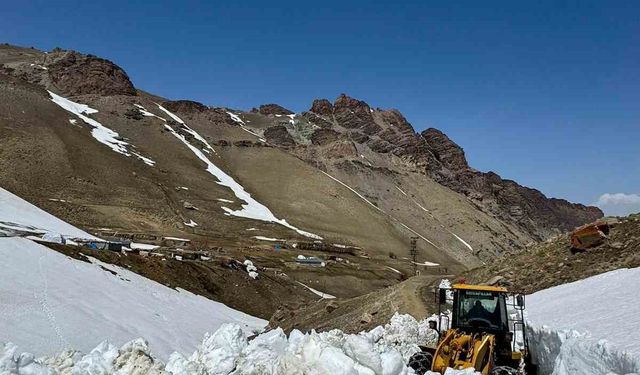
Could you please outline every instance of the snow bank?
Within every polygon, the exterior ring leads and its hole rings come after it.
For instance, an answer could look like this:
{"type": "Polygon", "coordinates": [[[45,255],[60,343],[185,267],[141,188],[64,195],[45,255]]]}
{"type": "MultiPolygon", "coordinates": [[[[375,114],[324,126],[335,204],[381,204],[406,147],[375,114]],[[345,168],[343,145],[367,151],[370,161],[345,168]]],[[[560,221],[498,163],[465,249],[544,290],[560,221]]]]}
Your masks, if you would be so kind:
{"type": "Polygon", "coordinates": [[[530,327],[528,331],[529,339],[535,362],[539,364],[541,374],[562,375],[595,374],[635,374],[640,373],[640,360],[637,354],[620,351],[606,340],[596,338],[588,333],[583,333],[573,330],[567,330],[557,331],[544,326],[542,327],[530,327]]]}
{"type": "MultiPolygon", "coordinates": [[[[388,324],[360,334],[346,334],[338,330],[319,333],[313,331],[306,334],[295,330],[287,337],[280,328],[259,335],[248,341],[246,332],[238,324],[222,324],[214,334],[207,334],[191,355],[186,356],[180,352],[173,352],[165,365],[154,358],[146,341],[139,339],[130,342],[118,348],[107,342],[101,343],[87,355],[73,351],[66,351],[54,356],[35,360],[32,354],[20,353],[13,344],[0,345],[0,373],[4,370],[39,375],[63,370],[69,373],[126,374],[136,371],[141,374],[158,374],[165,373],[177,375],[205,374],[228,375],[280,374],[341,375],[411,375],[414,371],[406,367],[409,357],[418,350],[417,343],[428,342],[437,338],[437,334],[428,328],[427,320],[418,321],[407,315],[396,314],[388,324]]],[[[469,374],[465,371],[454,374],[469,374]]]]}
{"type": "Polygon", "coordinates": [[[77,103],[56,94],[48,90],[52,101],[67,111],[76,115],[87,124],[92,127],[91,134],[97,141],[107,146],[116,152],[129,157],[132,154],[140,159],[146,164],[150,166],[156,165],[154,161],[136,152],[129,152],[129,146],[133,147],[128,143],[120,139],[120,135],[116,132],[86,115],[97,113],[98,111],[84,104],[77,103]]]}
{"type": "Polygon", "coordinates": [[[157,355],[165,359],[174,350],[193,350],[198,340],[206,332],[229,322],[237,323],[249,332],[263,327],[266,322],[221,304],[183,290],[172,289],[124,269],[90,258],[88,262],[73,259],[24,238],[0,238],[0,258],[3,266],[0,275],[0,342],[10,341],[39,355],[49,355],[65,349],[72,348],[87,352],[104,339],[121,344],[135,337],[146,337],[157,355]]]}
{"type": "MultiPolygon", "coordinates": [[[[313,233],[304,231],[290,224],[285,219],[279,219],[265,206],[254,199],[249,193],[245,191],[244,187],[210,161],[208,157],[201,150],[194,146],[182,135],[169,126],[164,127],[182,142],[202,161],[207,165],[207,171],[217,179],[217,183],[221,185],[229,188],[233,191],[237,198],[245,202],[240,210],[234,210],[223,206],[222,209],[227,213],[234,216],[263,221],[277,223],[295,231],[301,235],[312,238],[319,239],[323,238],[313,233]]],[[[197,139],[202,141],[209,149],[213,150],[202,136],[192,129],[187,126],[180,118],[158,104],[159,108],[185,127],[185,129],[197,139]]]]}
{"type": "Polygon", "coordinates": [[[529,323],[529,339],[534,357],[544,373],[556,375],[583,374],[619,374],[640,373],[640,341],[637,337],[640,325],[640,304],[637,300],[637,292],[640,288],[640,268],[616,270],[571,283],[558,286],[537,292],[527,297],[527,319],[529,323]]]}

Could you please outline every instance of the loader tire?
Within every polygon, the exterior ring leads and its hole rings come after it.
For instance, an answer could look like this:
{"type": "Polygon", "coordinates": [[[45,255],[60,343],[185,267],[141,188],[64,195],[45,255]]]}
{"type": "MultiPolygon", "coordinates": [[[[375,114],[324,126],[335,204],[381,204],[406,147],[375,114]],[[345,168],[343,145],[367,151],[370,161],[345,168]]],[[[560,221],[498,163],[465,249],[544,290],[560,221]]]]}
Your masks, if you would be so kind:
{"type": "Polygon", "coordinates": [[[408,365],[414,370],[416,374],[421,375],[425,374],[427,371],[431,370],[431,367],[433,359],[433,354],[426,352],[416,352],[410,359],[408,365]]]}
{"type": "Polygon", "coordinates": [[[494,367],[490,372],[489,375],[518,375],[520,374],[518,370],[514,368],[507,366],[496,366],[498,367],[494,367]]]}

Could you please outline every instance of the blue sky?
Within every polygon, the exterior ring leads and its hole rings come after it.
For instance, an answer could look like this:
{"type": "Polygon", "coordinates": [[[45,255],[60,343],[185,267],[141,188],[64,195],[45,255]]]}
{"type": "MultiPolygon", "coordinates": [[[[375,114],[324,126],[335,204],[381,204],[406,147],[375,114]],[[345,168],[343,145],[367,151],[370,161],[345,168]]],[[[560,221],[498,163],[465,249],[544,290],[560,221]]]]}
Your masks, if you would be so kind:
{"type": "Polygon", "coordinates": [[[618,213],[640,209],[640,1],[457,1],[373,2],[328,0],[321,2],[287,1],[210,1],[156,2],[24,1],[4,3],[1,11],[0,40],[47,50],[57,46],[95,54],[115,61],[127,71],[137,87],[172,99],[185,98],[209,104],[245,109],[272,101],[299,112],[308,108],[315,97],[334,98],[343,92],[366,101],[373,107],[400,109],[417,130],[438,127],[464,148],[471,163],[476,169],[495,172],[552,196],[585,203],[595,203],[603,193],[624,193],[601,200],[607,211],[618,213]]]}

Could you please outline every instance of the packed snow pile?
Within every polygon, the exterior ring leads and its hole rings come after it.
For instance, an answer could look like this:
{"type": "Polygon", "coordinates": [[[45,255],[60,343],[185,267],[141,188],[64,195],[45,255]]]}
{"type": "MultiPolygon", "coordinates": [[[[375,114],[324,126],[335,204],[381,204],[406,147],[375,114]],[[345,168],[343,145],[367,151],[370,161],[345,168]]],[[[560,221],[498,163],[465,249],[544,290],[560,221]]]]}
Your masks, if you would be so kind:
{"type": "Polygon", "coordinates": [[[247,273],[252,279],[256,279],[259,275],[257,272],[257,269],[251,260],[245,260],[243,264],[245,265],[247,273]]]}
{"type": "MultiPolygon", "coordinates": [[[[107,342],[102,343],[85,355],[79,352],[68,350],[54,356],[35,359],[33,355],[22,353],[12,344],[0,344],[0,372],[27,373],[36,375],[49,374],[54,371],[78,374],[128,374],[134,371],[141,374],[173,374],[177,375],[206,374],[234,375],[263,374],[402,375],[414,373],[412,369],[405,367],[409,357],[418,350],[418,343],[436,342],[437,334],[428,327],[427,320],[418,321],[407,315],[395,314],[388,324],[360,334],[346,334],[338,330],[319,333],[313,332],[305,334],[294,329],[287,338],[280,328],[258,335],[249,341],[246,331],[236,324],[224,324],[212,334],[207,334],[192,354],[186,356],[180,352],[172,353],[165,364],[154,357],[147,342],[142,339],[133,340],[118,348],[107,342]]],[[[470,374],[466,371],[450,374],[470,374]]]]}
{"type": "Polygon", "coordinates": [[[640,268],[619,269],[575,282],[558,286],[537,292],[527,297],[527,312],[529,324],[529,339],[535,361],[539,364],[542,374],[564,375],[575,374],[625,374],[640,373],[640,341],[637,336],[640,331],[640,304],[637,297],[640,289],[640,268]]]}

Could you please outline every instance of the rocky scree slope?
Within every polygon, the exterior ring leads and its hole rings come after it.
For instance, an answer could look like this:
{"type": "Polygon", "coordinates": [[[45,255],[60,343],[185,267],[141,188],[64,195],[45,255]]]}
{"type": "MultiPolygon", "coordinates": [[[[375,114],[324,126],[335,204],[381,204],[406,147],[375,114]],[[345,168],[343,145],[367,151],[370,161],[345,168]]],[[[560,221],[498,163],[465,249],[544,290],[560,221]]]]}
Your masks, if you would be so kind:
{"type": "Polygon", "coordinates": [[[527,293],[531,293],[558,285],[576,281],[617,269],[640,267],[640,213],[626,217],[608,219],[612,223],[608,238],[602,245],[574,254],[570,250],[570,234],[563,234],[549,239],[542,243],[531,246],[524,251],[498,260],[487,266],[469,271],[462,275],[469,281],[475,283],[490,282],[508,286],[513,289],[527,293]]]}

